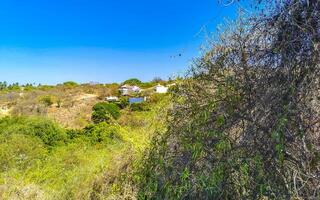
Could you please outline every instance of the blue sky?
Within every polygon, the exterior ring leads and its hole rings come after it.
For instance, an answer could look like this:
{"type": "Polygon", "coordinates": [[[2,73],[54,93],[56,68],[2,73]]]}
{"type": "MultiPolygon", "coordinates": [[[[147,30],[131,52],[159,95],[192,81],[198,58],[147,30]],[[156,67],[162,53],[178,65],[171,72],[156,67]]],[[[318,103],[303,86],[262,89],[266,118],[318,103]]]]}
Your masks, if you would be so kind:
{"type": "Polygon", "coordinates": [[[234,19],[236,15],[236,6],[225,7],[214,0],[161,0],[156,1],[148,0],[31,0],[24,1],[18,0],[0,0],[0,81],[27,83],[55,84],[61,82],[72,80],[82,83],[92,81],[105,83],[110,82],[120,82],[128,78],[136,77],[144,81],[150,80],[157,75],[163,78],[182,73],[189,66],[193,57],[199,56],[199,46],[204,40],[204,32],[199,31],[204,25],[208,31],[214,32],[217,25],[222,23],[224,18],[234,19]]]}

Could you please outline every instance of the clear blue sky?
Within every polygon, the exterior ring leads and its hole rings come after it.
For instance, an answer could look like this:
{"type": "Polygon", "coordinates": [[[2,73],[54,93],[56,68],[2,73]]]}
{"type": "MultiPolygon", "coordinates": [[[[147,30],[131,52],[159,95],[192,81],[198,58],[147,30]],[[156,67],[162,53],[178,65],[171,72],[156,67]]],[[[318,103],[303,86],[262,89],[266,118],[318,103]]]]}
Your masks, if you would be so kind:
{"type": "Polygon", "coordinates": [[[150,80],[157,75],[163,78],[181,73],[188,67],[192,58],[199,55],[199,46],[204,40],[204,32],[199,32],[202,26],[206,26],[208,31],[215,31],[215,27],[223,22],[224,18],[234,19],[236,15],[236,6],[225,7],[213,0],[89,0],[0,0],[0,82],[5,80],[9,82],[54,84],[70,80],[81,82],[95,81],[100,82],[120,82],[128,78],[136,77],[144,81],[150,80]]]}

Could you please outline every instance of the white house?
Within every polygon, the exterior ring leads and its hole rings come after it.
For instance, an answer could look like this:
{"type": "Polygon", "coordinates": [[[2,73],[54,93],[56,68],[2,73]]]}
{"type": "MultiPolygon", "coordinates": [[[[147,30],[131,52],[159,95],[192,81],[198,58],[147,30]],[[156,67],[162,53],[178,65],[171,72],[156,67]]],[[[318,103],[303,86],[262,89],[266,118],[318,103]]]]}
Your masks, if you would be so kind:
{"type": "Polygon", "coordinates": [[[141,90],[141,88],[137,86],[132,86],[132,88],[131,88],[133,92],[140,92],[141,90]]]}
{"type": "Polygon", "coordinates": [[[107,98],[106,96],[106,101],[110,102],[114,102],[119,101],[119,98],[115,96],[108,96],[107,98]]]}
{"type": "Polygon", "coordinates": [[[137,86],[136,86],[125,85],[121,86],[119,90],[121,93],[121,94],[125,96],[130,94],[133,93],[139,93],[141,90],[141,88],[137,86]]]}
{"type": "Polygon", "coordinates": [[[163,86],[159,84],[159,86],[158,84],[155,88],[155,92],[158,93],[167,93],[168,91],[168,87],[163,86]]]}

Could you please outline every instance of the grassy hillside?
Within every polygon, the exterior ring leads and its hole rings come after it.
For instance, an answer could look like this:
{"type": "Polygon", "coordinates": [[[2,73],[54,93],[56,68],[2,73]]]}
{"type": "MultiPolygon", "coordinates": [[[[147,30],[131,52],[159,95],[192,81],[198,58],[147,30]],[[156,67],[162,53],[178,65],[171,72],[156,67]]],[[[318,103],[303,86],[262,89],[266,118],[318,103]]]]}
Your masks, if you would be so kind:
{"type": "MultiPolygon", "coordinates": [[[[103,197],[108,189],[104,187],[105,180],[116,177],[120,177],[120,167],[138,158],[149,144],[152,136],[157,131],[165,128],[164,123],[168,97],[164,95],[145,105],[148,109],[141,111],[132,111],[130,107],[125,108],[120,111],[120,119],[93,124],[91,121],[92,107],[95,103],[100,102],[99,95],[105,95],[109,88],[104,86],[77,86],[72,88],[58,87],[44,90],[38,89],[31,91],[23,92],[23,95],[16,95],[9,106],[9,116],[0,118],[0,198],[5,199],[86,199],[103,197]],[[51,105],[44,105],[40,98],[49,96],[54,97],[51,105]],[[87,117],[82,125],[73,122],[81,113],[87,117]],[[61,105],[57,106],[57,98],[61,99],[61,105]],[[45,112],[37,112],[40,107],[45,112]],[[82,110],[83,106],[87,108],[82,110]],[[73,105],[69,104],[74,101],[73,105]]],[[[3,93],[1,98],[7,98],[9,93],[3,93]]]]}
{"type": "Polygon", "coordinates": [[[277,1],[261,0],[257,4],[268,10],[260,15],[244,16],[224,29],[219,38],[213,41],[201,57],[196,60],[184,78],[176,81],[169,94],[153,94],[151,87],[157,83],[143,83],[136,79],[129,79],[123,83],[139,85],[145,90],[138,94],[148,95],[147,102],[128,105],[126,97],[115,103],[104,102],[103,97],[117,94],[117,85],[78,85],[72,82],[54,87],[39,87],[21,91],[15,83],[0,94],[1,109],[0,128],[0,198],[5,199],[204,199],[250,199],[254,200],[277,199],[320,199],[320,14],[320,2],[315,0],[299,0],[277,1]]]}

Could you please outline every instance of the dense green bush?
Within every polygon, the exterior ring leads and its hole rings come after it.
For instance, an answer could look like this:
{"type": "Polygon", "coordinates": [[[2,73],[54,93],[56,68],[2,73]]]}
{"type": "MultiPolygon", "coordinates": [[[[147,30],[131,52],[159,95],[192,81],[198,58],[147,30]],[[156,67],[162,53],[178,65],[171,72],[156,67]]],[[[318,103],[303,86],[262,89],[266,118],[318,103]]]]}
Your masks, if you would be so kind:
{"type": "Polygon", "coordinates": [[[139,85],[143,82],[136,78],[132,78],[130,79],[129,79],[123,82],[123,84],[134,85],[140,86],[139,85]]]}
{"type": "Polygon", "coordinates": [[[96,124],[92,125],[88,125],[84,130],[85,135],[90,138],[90,141],[94,142],[92,143],[106,142],[110,142],[114,140],[122,140],[122,138],[120,132],[120,127],[113,125],[111,125],[105,122],[103,122],[96,124]]]}
{"type": "Polygon", "coordinates": [[[66,132],[68,139],[72,140],[76,138],[78,138],[82,136],[84,136],[84,131],[81,129],[67,129],[66,132]]]}
{"type": "Polygon", "coordinates": [[[64,81],[63,86],[72,87],[78,86],[78,83],[77,83],[73,81],[66,81],[68,82],[65,82],[64,81]]]}
{"type": "Polygon", "coordinates": [[[50,120],[42,118],[38,118],[16,117],[6,117],[1,119],[0,120],[0,135],[4,135],[19,134],[26,135],[35,136],[41,139],[43,143],[49,146],[54,146],[65,143],[67,140],[67,136],[65,130],[50,120]]]}
{"type": "Polygon", "coordinates": [[[94,123],[107,122],[108,122],[112,119],[118,119],[120,116],[120,111],[119,107],[115,104],[114,103],[100,102],[93,106],[92,120],[94,123]]]}

